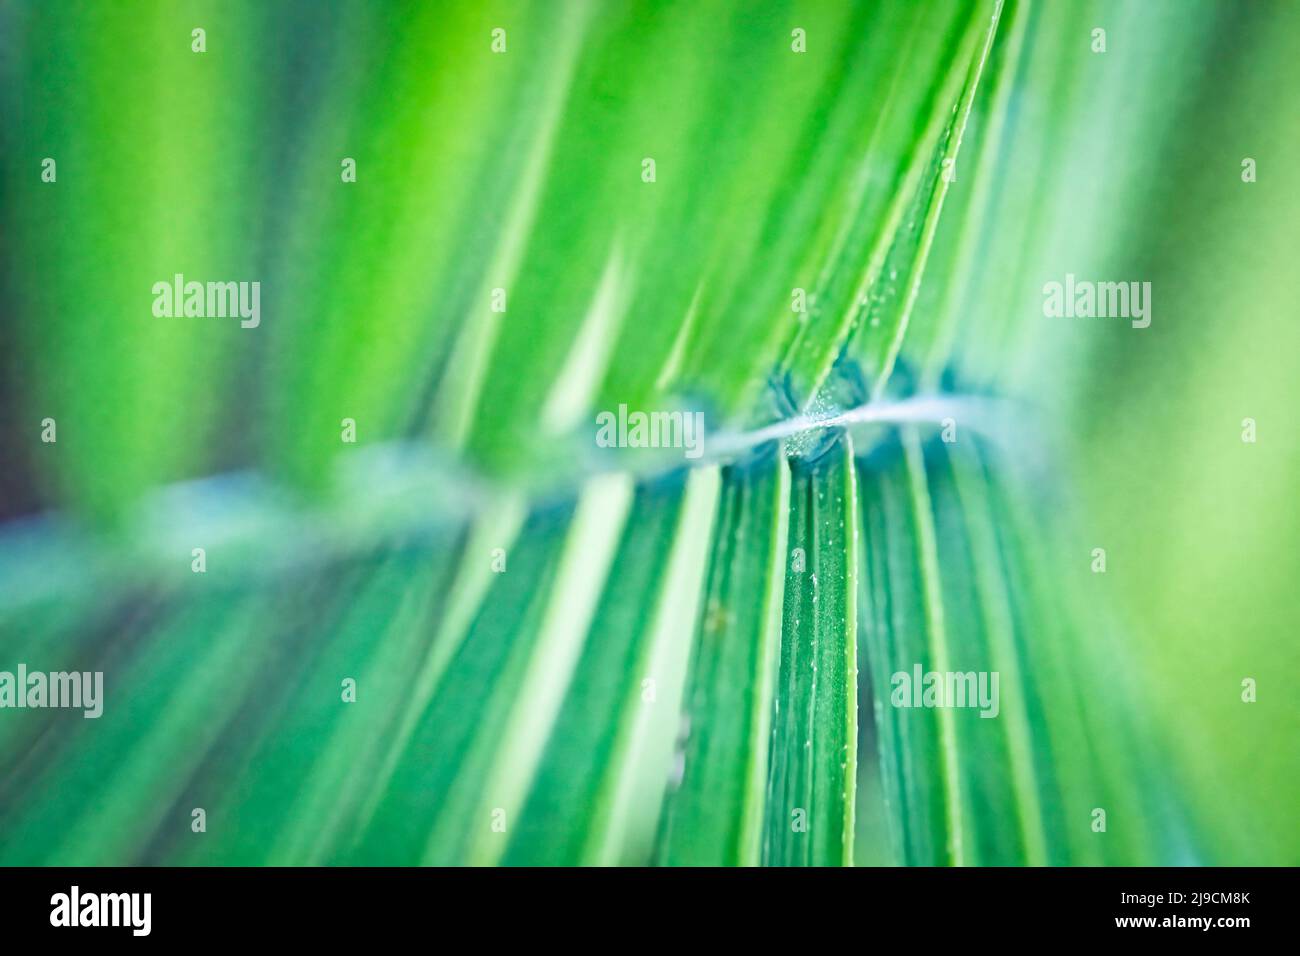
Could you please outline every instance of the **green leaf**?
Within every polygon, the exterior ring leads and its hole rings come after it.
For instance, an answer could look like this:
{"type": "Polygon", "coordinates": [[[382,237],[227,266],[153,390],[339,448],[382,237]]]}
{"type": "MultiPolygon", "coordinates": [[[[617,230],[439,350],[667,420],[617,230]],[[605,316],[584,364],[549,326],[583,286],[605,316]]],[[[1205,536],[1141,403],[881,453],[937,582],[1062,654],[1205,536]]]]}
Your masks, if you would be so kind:
{"type": "MultiPolygon", "coordinates": [[[[360,862],[381,860],[411,864],[420,863],[427,850],[446,862],[462,862],[480,828],[491,832],[492,815],[473,821],[494,760],[500,729],[508,721],[523,688],[542,633],[552,588],[555,584],[575,518],[575,504],[564,502],[537,508],[525,522],[509,555],[506,573],[498,574],[395,766],[372,817],[363,831],[354,833],[356,848],[342,860],[360,862]],[[438,826],[450,835],[446,843],[430,847],[427,836],[438,826]]],[[[491,555],[474,556],[486,564],[491,555]]]]}
{"type": "Polygon", "coordinates": [[[504,861],[510,864],[645,863],[671,761],[689,648],[686,626],[694,616],[717,496],[717,472],[699,469],[685,483],[680,472],[639,488],[617,560],[614,564],[581,659],[504,861]]]}
{"type": "Polygon", "coordinates": [[[1297,80],[1294,12],[1186,0],[1073,6],[1011,0],[550,3],[498,0],[419,7],[400,23],[375,3],[212,5],[206,54],[189,52],[190,19],[170,2],[92,6],[73,18],[57,3],[0,5],[3,322],[0,326],[0,667],[104,671],[105,715],[6,709],[0,716],[0,863],[1067,864],[1282,860],[1295,850],[1285,694],[1239,706],[1239,679],[1285,669],[1296,569],[1288,551],[1296,443],[1277,417],[1297,403],[1287,342],[1297,198],[1278,171],[1300,141],[1273,101],[1297,80]],[[1064,273],[1155,279],[1160,304],[1153,331],[1044,320],[1038,290],[1064,273]],[[593,416],[617,408],[707,413],[705,458],[683,462],[677,449],[595,448],[593,416]],[[260,280],[264,323],[151,315],[149,289],[180,272],[194,280],[260,280]],[[1000,676],[997,718],[966,708],[896,707],[894,677],[915,669],[1000,676]],[[952,408],[957,442],[935,437],[931,411],[952,408]],[[1238,442],[1234,422],[1258,415],[1261,443],[1238,442]],[[1094,576],[1082,556],[1107,546],[1112,570],[1094,576]],[[974,410],[986,398],[1007,413],[985,430],[974,410]],[[58,158],[57,184],[36,174],[44,157],[58,158]],[[1260,160],[1257,182],[1237,174],[1246,155],[1260,160]],[[45,416],[58,419],[58,442],[39,440],[45,416]],[[357,182],[339,180],[342,158],[357,159],[357,182]],[[1099,25],[1111,35],[1105,55],[1089,49],[1099,25]],[[208,811],[208,832],[189,829],[194,807],[208,811]]]}
{"type": "Polygon", "coordinates": [[[794,563],[787,574],[767,805],[764,862],[771,865],[845,865],[852,864],[858,732],[856,618],[858,552],[858,503],[851,440],[844,434],[815,462],[792,462],[788,547],[802,552],[802,570],[794,563]]]}
{"type": "Polygon", "coordinates": [[[685,741],[679,780],[668,796],[658,858],[665,865],[757,865],[761,860],[762,839],[787,553],[789,470],[782,448],[771,444],[750,460],[723,469],[719,514],[710,557],[708,584],[696,633],[690,684],[683,711],[685,741]]]}

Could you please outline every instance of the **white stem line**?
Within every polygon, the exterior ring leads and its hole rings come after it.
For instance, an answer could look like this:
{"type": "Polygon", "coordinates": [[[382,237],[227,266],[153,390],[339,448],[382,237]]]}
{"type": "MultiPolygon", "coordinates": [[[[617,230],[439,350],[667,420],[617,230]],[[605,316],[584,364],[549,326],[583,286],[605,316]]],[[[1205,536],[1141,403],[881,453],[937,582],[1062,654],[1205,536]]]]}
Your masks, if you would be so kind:
{"type": "Polygon", "coordinates": [[[927,422],[938,425],[947,417],[963,423],[978,417],[1000,403],[993,400],[961,396],[925,395],[894,401],[872,401],[842,412],[828,415],[801,415],[751,431],[738,433],[723,433],[708,440],[710,458],[727,457],[773,440],[785,439],[810,430],[868,424],[894,424],[927,422]]]}
{"type": "MultiPolygon", "coordinates": [[[[43,599],[150,579],[149,575],[188,570],[188,558],[177,565],[177,555],[187,555],[197,541],[208,547],[253,547],[263,555],[259,573],[316,564],[330,556],[357,552],[396,538],[411,538],[502,506],[499,494],[481,475],[448,466],[420,445],[399,442],[358,450],[338,475],[336,498],[321,508],[293,507],[292,498],[255,473],[231,473],[157,488],[140,502],[126,539],[100,540],[55,512],[0,527],[0,611],[43,599]],[[368,506],[357,514],[357,501],[365,500],[368,506]]],[[[1008,400],[956,395],[923,395],[896,401],[873,401],[838,413],[798,416],[750,431],[722,432],[706,440],[706,452],[694,465],[704,465],[732,459],[764,443],[826,428],[921,423],[942,427],[945,418],[997,440],[1001,429],[1023,424],[1008,400]]],[[[628,459],[595,471],[619,470],[639,480],[683,465],[660,454],[628,459]]],[[[579,485],[593,474],[577,473],[509,491],[542,499],[579,485]]]]}

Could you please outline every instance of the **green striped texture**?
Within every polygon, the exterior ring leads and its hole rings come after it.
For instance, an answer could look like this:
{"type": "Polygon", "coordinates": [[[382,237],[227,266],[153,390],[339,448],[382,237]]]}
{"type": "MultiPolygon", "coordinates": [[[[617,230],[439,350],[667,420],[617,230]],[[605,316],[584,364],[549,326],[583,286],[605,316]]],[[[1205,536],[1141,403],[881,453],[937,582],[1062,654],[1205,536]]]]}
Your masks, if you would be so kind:
{"type": "Polygon", "coordinates": [[[1285,319],[1296,288],[1277,251],[1295,247],[1295,203],[1282,172],[1300,134],[1275,101],[1296,80],[1298,17],[1287,5],[913,0],[630,2],[145,2],[131,6],[61,0],[2,6],[0,430],[0,669],[104,671],[105,713],[0,710],[0,864],[556,865],[1147,864],[1294,862],[1300,846],[1291,808],[1297,713],[1277,675],[1293,673],[1293,548],[1296,396],[1285,319]],[[1045,322],[1040,287],[1066,274],[1157,279],[1156,324],[1149,330],[1045,322]],[[262,324],[152,316],[150,288],[174,276],[262,282],[262,324]],[[618,408],[706,413],[706,456],[595,445],[593,416],[618,408]],[[914,668],[999,673],[999,715],[891,705],[892,675],[914,668]],[[1236,422],[1256,414],[1270,439],[1244,459],[1236,422]],[[866,406],[884,423],[820,427],[815,419],[866,406]],[[1240,678],[1279,680],[1243,717],[1240,678]],[[1270,174],[1249,188],[1238,177],[1247,154],[1270,174]],[[1090,549],[1105,545],[1112,568],[1091,574],[1090,549]],[[39,441],[44,417],[57,420],[58,442],[39,441]],[[58,182],[41,182],[43,158],[57,159],[58,182]],[[1235,741],[1260,741],[1252,764],[1235,741]]]}

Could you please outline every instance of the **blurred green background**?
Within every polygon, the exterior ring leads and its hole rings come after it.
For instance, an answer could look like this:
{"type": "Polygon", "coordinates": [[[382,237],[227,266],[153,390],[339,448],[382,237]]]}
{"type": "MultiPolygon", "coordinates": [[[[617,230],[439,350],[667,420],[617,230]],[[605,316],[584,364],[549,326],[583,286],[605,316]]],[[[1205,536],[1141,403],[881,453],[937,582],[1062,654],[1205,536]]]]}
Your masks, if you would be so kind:
{"type": "MultiPolygon", "coordinates": [[[[734,433],[811,411],[932,392],[1005,398],[1019,411],[994,437],[1034,548],[1005,543],[1008,592],[1038,594],[1020,639],[1060,646],[1090,663],[1037,676],[1087,700],[1061,737],[1111,774],[1119,819],[1144,820],[1098,857],[1064,842],[1052,862],[1300,863],[1297,508],[1300,206],[1287,166],[1300,151],[1300,5],[1206,0],[1032,3],[778,2],[65,2],[0,4],[3,86],[0,227],[0,664],[98,661],[132,704],[96,737],[61,715],[0,713],[0,862],[645,862],[665,840],[656,770],[636,780],[629,752],[671,764],[677,715],[642,726],[618,696],[640,660],[677,660],[682,696],[695,632],[765,635],[766,550],[728,545],[722,528],[768,528],[766,459],[689,478],[655,460],[593,448],[590,415],[616,406],[705,409],[711,430],[734,433]],[[262,281],[262,323],[153,317],[151,285],[172,277],[262,281]],[[1153,323],[1043,317],[1042,286],[1065,276],[1153,283],[1153,323]],[[486,850],[460,831],[496,780],[540,823],[504,851],[486,850]],[[627,643],[570,645],[547,611],[590,577],[593,627],[627,643]],[[381,703],[353,723],[337,717],[337,676],[364,662],[381,703]],[[565,545],[602,522],[626,535],[584,575],[565,562],[565,545]],[[230,822],[205,845],[180,842],[199,800],[230,822]],[[511,571],[497,580],[465,563],[499,544],[510,551],[511,571]],[[222,579],[195,590],[189,548],[201,539],[222,579]],[[589,483],[609,470],[638,477],[634,492],[589,483]],[[552,696],[536,667],[576,674],[552,696]],[[516,727],[513,752],[481,727],[516,727]],[[791,311],[792,288],[813,296],[808,314],[791,311]],[[541,713],[550,745],[521,731],[541,713]],[[358,445],[340,444],[342,419],[356,420],[358,445]],[[43,418],[57,420],[58,443],[40,442],[43,418]],[[1090,572],[1095,547],[1107,549],[1107,574],[1090,572]],[[1240,700],[1245,677],[1258,681],[1258,702],[1240,700]],[[41,181],[43,158],[57,160],[57,182],[41,181]]],[[[859,809],[860,862],[922,861],[891,845],[877,812],[859,809]]],[[[868,512],[874,447],[892,441],[874,432],[852,436],[868,512]]],[[[945,478],[929,460],[941,542],[945,478]]],[[[793,484],[843,480],[824,462],[793,484]]],[[[1068,778],[1087,759],[1042,758],[1068,778]]],[[[875,730],[857,712],[868,768],[875,730]]]]}

